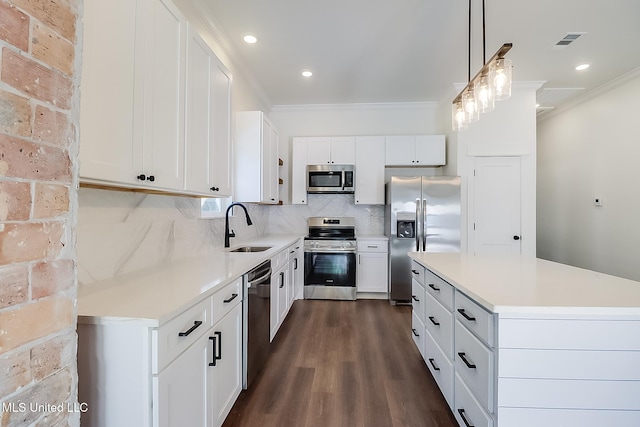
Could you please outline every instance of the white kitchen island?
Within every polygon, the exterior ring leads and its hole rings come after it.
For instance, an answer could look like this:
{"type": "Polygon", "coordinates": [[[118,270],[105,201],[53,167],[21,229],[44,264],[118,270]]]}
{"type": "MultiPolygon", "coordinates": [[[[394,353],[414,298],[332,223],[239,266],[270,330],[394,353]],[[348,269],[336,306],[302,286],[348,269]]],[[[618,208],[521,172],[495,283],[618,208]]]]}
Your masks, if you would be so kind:
{"type": "Polygon", "coordinates": [[[412,260],[414,307],[413,334],[416,343],[461,426],[527,427],[532,426],[640,426],[640,282],[633,281],[535,258],[515,256],[475,256],[466,254],[408,253],[412,260]]]}

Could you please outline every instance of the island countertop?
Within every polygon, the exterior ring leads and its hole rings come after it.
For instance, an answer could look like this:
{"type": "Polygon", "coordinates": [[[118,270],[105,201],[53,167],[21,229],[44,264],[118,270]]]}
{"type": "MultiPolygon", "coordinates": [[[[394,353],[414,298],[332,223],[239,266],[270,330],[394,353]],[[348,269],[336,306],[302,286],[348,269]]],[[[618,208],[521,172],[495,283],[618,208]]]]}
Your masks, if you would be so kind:
{"type": "Polygon", "coordinates": [[[491,312],[502,314],[536,313],[543,314],[640,316],[640,282],[532,257],[513,255],[474,255],[462,253],[440,253],[410,252],[408,256],[427,268],[482,305],[491,312]]]}

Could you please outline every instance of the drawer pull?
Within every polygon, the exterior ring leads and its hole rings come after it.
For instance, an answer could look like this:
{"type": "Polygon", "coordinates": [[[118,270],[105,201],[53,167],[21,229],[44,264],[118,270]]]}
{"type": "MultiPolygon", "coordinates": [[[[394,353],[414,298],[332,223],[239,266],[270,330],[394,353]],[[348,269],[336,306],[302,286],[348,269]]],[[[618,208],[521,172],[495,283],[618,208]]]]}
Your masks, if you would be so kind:
{"type": "Polygon", "coordinates": [[[417,337],[421,336],[417,333],[416,329],[412,328],[412,333],[417,337]]]}
{"type": "Polygon", "coordinates": [[[428,317],[429,319],[434,325],[439,326],[440,324],[440,323],[436,321],[434,316],[430,316],[428,317]]]}
{"type": "Polygon", "coordinates": [[[217,336],[217,346],[219,351],[218,354],[215,355],[215,360],[219,360],[222,359],[222,345],[221,334],[223,334],[219,331],[217,331],[213,334],[217,336]]]}
{"type": "Polygon", "coordinates": [[[421,301],[418,299],[417,298],[415,295],[412,295],[412,299],[417,302],[421,301]]]}
{"type": "Polygon", "coordinates": [[[368,245],[367,248],[378,248],[378,245],[368,245]]]}
{"type": "Polygon", "coordinates": [[[418,271],[414,269],[411,270],[413,274],[419,275],[420,274],[419,271],[418,271]]]}
{"type": "Polygon", "coordinates": [[[458,355],[467,367],[471,369],[476,369],[476,365],[472,363],[471,363],[467,360],[466,355],[464,352],[459,352],[458,355]]]}
{"type": "Polygon", "coordinates": [[[466,319],[469,321],[476,321],[476,318],[468,315],[465,310],[466,309],[458,309],[457,311],[466,319]]]}
{"type": "Polygon", "coordinates": [[[238,294],[236,293],[232,293],[232,296],[230,298],[223,300],[223,303],[228,303],[232,301],[237,297],[238,297],[238,294]]]}
{"type": "Polygon", "coordinates": [[[436,286],[432,283],[431,282],[428,286],[435,291],[438,292],[440,291],[440,288],[436,286]]]}
{"type": "Polygon", "coordinates": [[[431,365],[435,371],[439,371],[441,369],[435,364],[435,360],[433,358],[429,358],[428,360],[431,365]]]}
{"type": "Polygon", "coordinates": [[[463,409],[458,409],[458,412],[464,423],[466,427],[476,427],[468,421],[465,416],[465,410],[463,409]]]}
{"type": "Polygon", "coordinates": [[[216,361],[218,358],[216,357],[217,345],[216,340],[217,342],[217,337],[215,336],[211,336],[210,335],[209,340],[213,341],[212,347],[213,351],[213,356],[212,361],[207,365],[215,367],[216,365],[216,361]]]}
{"type": "Polygon", "coordinates": [[[186,331],[184,332],[180,332],[178,333],[179,337],[185,337],[189,335],[203,323],[202,321],[194,321],[194,325],[186,331]]]}

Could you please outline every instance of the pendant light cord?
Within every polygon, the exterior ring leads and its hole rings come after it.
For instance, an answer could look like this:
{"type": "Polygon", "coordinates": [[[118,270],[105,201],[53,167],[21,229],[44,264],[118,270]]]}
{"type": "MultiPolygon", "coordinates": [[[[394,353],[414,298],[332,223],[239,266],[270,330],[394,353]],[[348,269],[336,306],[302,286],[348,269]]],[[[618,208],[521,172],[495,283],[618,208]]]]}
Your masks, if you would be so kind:
{"type": "Polygon", "coordinates": [[[471,25],[472,13],[471,4],[471,0],[469,0],[468,5],[469,3],[468,18],[468,83],[470,82],[471,78],[471,25]]]}
{"type": "Polygon", "coordinates": [[[483,67],[486,63],[486,44],[485,23],[485,0],[482,0],[482,23],[483,43],[483,67]]]}

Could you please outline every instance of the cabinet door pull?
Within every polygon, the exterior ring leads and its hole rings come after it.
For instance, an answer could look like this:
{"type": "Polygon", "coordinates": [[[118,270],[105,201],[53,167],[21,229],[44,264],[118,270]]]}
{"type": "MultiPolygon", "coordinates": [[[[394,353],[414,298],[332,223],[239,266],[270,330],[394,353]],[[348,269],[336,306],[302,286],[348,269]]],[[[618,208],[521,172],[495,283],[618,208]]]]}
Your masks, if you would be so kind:
{"type": "Polygon", "coordinates": [[[136,175],[136,179],[144,181],[145,179],[146,181],[146,175],[142,174],[141,174],[137,176],[136,175]]]}
{"type": "Polygon", "coordinates": [[[436,286],[432,283],[431,282],[428,286],[435,291],[438,292],[440,291],[440,288],[436,286]]]}
{"type": "Polygon", "coordinates": [[[466,427],[476,427],[468,421],[465,416],[465,410],[463,409],[458,409],[458,412],[464,423],[466,427]]]}
{"type": "Polygon", "coordinates": [[[441,369],[435,364],[435,360],[432,358],[427,359],[432,366],[435,371],[439,371],[441,369]]]}
{"type": "Polygon", "coordinates": [[[215,367],[217,358],[216,355],[217,345],[216,340],[217,342],[217,337],[213,336],[211,336],[210,335],[209,340],[213,341],[212,346],[212,351],[213,349],[212,355],[213,353],[212,361],[207,365],[215,367]]]}
{"type": "Polygon", "coordinates": [[[178,333],[179,337],[185,337],[189,335],[203,323],[202,321],[194,321],[194,325],[186,331],[178,333]]]}
{"type": "Polygon", "coordinates": [[[219,360],[222,359],[222,343],[221,334],[223,334],[219,331],[217,331],[213,334],[217,336],[217,340],[218,354],[215,355],[215,360],[219,360]]]}
{"type": "Polygon", "coordinates": [[[420,274],[419,271],[418,271],[414,269],[411,270],[413,274],[419,275],[420,274]]]}
{"type": "Polygon", "coordinates": [[[458,309],[457,311],[466,319],[469,321],[476,321],[476,318],[472,316],[470,316],[466,313],[465,309],[458,309]]]}
{"type": "Polygon", "coordinates": [[[283,288],[284,286],[284,272],[280,272],[280,284],[279,288],[283,288]]]}
{"type": "Polygon", "coordinates": [[[236,293],[232,293],[232,296],[230,298],[223,300],[223,303],[228,303],[232,301],[237,297],[238,297],[238,294],[236,293]]]}
{"type": "Polygon", "coordinates": [[[476,369],[476,365],[472,363],[469,362],[466,357],[466,353],[462,352],[459,352],[458,355],[467,367],[471,369],[476,369]]]}
{"type": "Polygon", "coordinates": [[[440,324],[440,323],[436,321],[434,316],[430,316],[428,317],[429,319],[434,325],[439,326],[440,324]]]}
{"type": "Polygon", "coordinates": [[[297,270],[298,268],[298,258],[296,258],[298,257],[294,258],[294,270],[297,270]]]}
{"type": "Polygon", "coordinates": [[[421,336],[417,333],[416,329],[412,328],[412,333],[417,337],[421,336]]]}
{"type": "Polygon", "coordinates": [[[155,180],[155,176],[151,175],[146,179],[149,181],[154,182],[155,180]]]}
{"type": "Polygon", "coordinates": [[[209,189],[213,192],[219,191],[219,187],[212,187],[209,189]]]}
{"type": "Polygon", "coordinates": [[[414,295],[412,295],[412,299],[417,302],[421,301],[414,295]]]}

